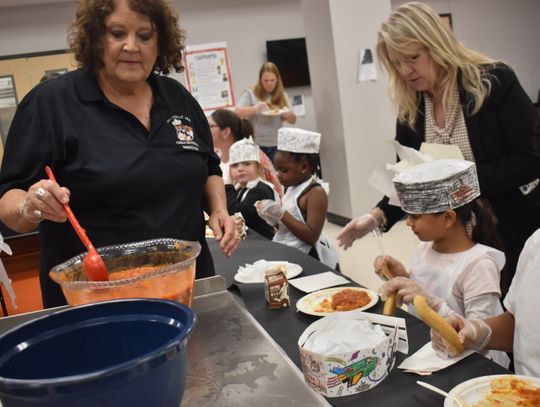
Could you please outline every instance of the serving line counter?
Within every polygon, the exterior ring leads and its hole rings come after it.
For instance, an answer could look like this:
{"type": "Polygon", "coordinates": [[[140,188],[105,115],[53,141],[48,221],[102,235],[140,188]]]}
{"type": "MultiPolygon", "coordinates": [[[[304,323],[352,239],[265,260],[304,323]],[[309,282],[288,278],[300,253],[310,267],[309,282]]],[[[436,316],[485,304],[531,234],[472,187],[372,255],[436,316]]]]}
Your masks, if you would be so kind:
{"type": "MultiPolygon", "coordinates": [[[[219,276],[196,281],[193,308],[198,320],[188,344],[188,377],[182,407],[238,407],[258,405],[271,407],[326,406],[392,405],[407,406],[442,406],[442,397],[419,387],[416,383],[418,376],[394,368],[386,379],[371,390],[352,396],[325,399],[309,388],[303,379],[297,343],[301,333],[318,318],[296,312],[296,302],[305,294],[290,286],[290,307],[271,311],[265,301],[263,284],[240,284],[233,281],[239,266],[261,259],[283,260],[300,265],[304,269],[300,277],[328,271],[328,267],[295,249],[268,241],[250,231],[248,239],[244,240],[231,258],[224,258],[216,241],[208,240],[219,276]]],[[[480,376],[509,372],[482,356],[475,354],[444,370],[421,379],[446,390],[468,379],[480,376]]],[[[420,321],[399,309],[399,316],[406,318],[410,355],[429,340],[429,329],[420,321]]],[[[59,309],[55,308],[0,319],[0,333],[29,320],[59,309]]],[[[383,304],[379,303],[368,312],[382,313],[383,304]]],[[[406,357],[397,353],[396,366],[406,357]]]]}
{"type": "MultiPolygon", "coordinates": [[[[300,265],[304,269],[299,277],[322,273],[330,270],[327,266],[298,250],[266,240],[250,231],[247,239],[242,241],[237,251],[230,258],[226,258],[220,253],[218,243],[209,239],[210,249],[212,253],[217,273],[225,277],[230,292],[240,297],[246,309],[264,329],[274,341],[278,343],[301,372],[301,362],[297,343],[300,336],[306,328],[319,318],[296,311],[296,302],[306,294],[289,285],[290,307],[276,310],[269,309],[264,296],[264,284],[243,284],[234,282],[234,277],[239,267],[260,259],[270,260],[283,260],[300,265]]],[[[441,396],[422,388],[416,384],[416,380],[422,380],[448,391],[461,382],[480,376],[509,373],[507,370],[478,354],[474,354],[449,367],[430,376],[420,376],[402,371],[396,368],[407,356],[397,352],[395,366],[387,378],[377,386],[357,395],[326,399],[332,406],[340,406],[379,405],[407,407],[442,406],[444,400],[441,396]]],[[[399,309],[397,315],[406,319],[410,356],[430,340],[429,329],[422,321],[399,309]]],[[[380,300],[377,305],[366,312],[382,314],[383,304],[380,300]]],[[[351,286],[359,286],[351,281],[351,286]]]]}
{"type": "MultiPolygon", "coordinates": [[[[233,295],[226,290],[225,280],[220,276],[195,281],[195,296],[192,307],[197,317],[197,322],[188,342],[188,374],[182,407],[222,406],[227,407],[250,407],[258,404],[270,407],[279,407],[288,406],[297,407],[330,406],[323,397],[312,391],[304,381],[301,373],[282,350],[269,336],[247,311],[234,300],[233,295]]],[[[24,322],[66,307],[59,307],[0,319],[0,334],[24,322]]]]}

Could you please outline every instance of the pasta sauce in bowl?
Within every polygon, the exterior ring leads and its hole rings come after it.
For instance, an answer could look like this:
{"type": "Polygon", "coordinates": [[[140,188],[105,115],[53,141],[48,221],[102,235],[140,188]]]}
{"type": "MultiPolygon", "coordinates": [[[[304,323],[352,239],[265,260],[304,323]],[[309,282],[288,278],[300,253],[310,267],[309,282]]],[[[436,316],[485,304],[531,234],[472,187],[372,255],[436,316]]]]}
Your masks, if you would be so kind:
{"type": "Polygon", "coordinates": [[[104,261],[109,272],[109,281],[88,281],[82,269],[82,261],[84,253],[69,260],[53,268],[49,273],[51,278],[60,285],[69,305],[74,306],[94,302],[125,298],[154,298],[172,300],[191,306],[195,276],[195,262],[200,250],[200,243],[171,239],[155,239],[146,241],[130,243],[100,248],[96,249],[104,261]]]}

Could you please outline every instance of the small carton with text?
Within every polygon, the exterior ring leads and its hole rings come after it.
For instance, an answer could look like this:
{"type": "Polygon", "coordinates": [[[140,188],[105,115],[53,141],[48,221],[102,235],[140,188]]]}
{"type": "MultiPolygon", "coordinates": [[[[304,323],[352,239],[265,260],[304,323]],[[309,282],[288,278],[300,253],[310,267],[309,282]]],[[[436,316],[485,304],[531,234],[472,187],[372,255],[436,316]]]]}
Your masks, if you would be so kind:
{"type": "Polygon", "coordinates": [[[284,265],[280,265],[265,271],[264,286],[265,297],[269,305],[270,310],[289,306],[289,286],[284,265]]]}

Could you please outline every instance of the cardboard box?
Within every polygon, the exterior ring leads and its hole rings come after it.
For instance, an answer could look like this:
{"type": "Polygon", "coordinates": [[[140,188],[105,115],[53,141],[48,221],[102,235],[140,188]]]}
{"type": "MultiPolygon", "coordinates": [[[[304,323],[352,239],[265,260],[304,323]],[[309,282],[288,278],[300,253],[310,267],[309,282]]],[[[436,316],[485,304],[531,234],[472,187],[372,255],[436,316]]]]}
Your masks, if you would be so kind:
{"type": "Polygon", "coordinates": [[[327,397],[337,397],[355,394],[361,392],[366,391],[382,382],[389,374],[395,363],[395,352],[398,350],[404,353],[408,353],[408,346],[405,322],[403,318],[392,317],[355,311],[343,313],[338,313],[323,318],[313,323],[303,332],[298,342],[301,358],[302,368],[306,382],[316,391],[327,397]],[[381,326],[387,337],[373,348],[351,350],[345,353],[324,355],[307,350],[302,347],[311,335],[327,322],[330,317],[335,324],[343,323],[344,318],[364,319],[381,326]]]}

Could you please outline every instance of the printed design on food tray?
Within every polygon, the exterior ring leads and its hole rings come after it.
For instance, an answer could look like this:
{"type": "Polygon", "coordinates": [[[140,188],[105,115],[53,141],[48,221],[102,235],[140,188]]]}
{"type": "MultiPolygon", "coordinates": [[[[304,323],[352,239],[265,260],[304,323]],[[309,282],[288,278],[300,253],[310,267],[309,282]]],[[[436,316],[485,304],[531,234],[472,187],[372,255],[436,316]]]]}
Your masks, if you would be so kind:
{"type": "MultiPolygon", "coordinates": [[[[378,379],[371,377],[369,378],[374,382],[380,381],[388,376],[395,363],[395,354],[397,350],[398,341],[389,336],[388,352],[388,356],[386,359],[386,352],[382,351],[381,359],[385,361],[386,369],[384,373],[378,379]]],[[[376,353],[374,348],[372,353],[376,353]]]]}
{"type": "Polygon", "coordinates": [[[345,362],[336,358],[329,358],[324,361],[339,362],[343,367],[336,366],[330,369],[330,372],[335,374],[335,376],[331,377],[327,380],[327,384],[330,389],[341,384],[347,384],[347,388],[354,386],[359,382],[361,378],[366,377],[372,381],[374,381],[369,376],[376,368],[380,364],[380,359],[374,356],[370,356],[349,364],[345,364],[345,362]]]}

